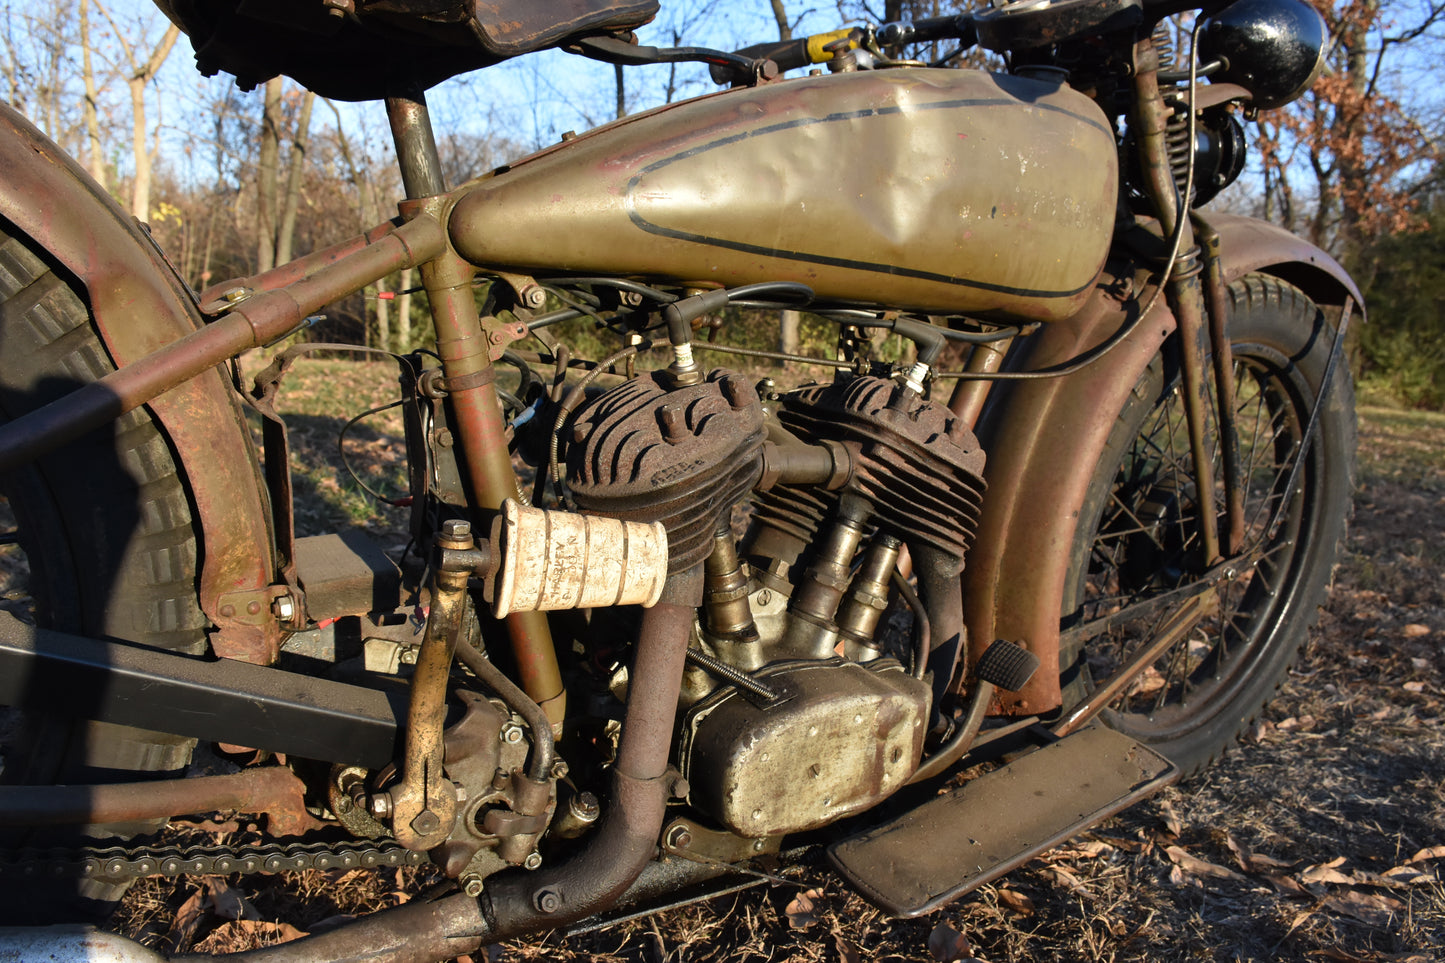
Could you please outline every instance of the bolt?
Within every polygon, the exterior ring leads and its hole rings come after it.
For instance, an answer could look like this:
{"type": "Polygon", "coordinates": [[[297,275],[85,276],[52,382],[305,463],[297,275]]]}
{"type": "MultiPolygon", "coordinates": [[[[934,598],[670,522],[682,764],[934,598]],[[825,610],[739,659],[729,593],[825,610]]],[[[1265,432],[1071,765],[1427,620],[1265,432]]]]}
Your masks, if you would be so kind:
{"type": "Polygon", "coordinates": [[[689,847],[692,841],[692,837],[690,832],[685,826],[679,825],[669,830],[666,840],[667,845],[671,848],[676,849],[685,849],[689,847]]]}
{"type": "Polygon", "coordinates": [[[338,815],[343,815],[349,813],[353,808],[353,803],[349,796],[341,795],[336,802],[336,811],[338,815]]]}
{"type": "Polygon", "coordinates": [[[537,870],[542,864],[543,860],[539,853],[533,852],[526,857],[523,864],[527,870],[537,870]]]}
{"type": "Polygon", "coordinates": [[[498,345],[503,344],[506,339],[506,335],[501,331],[493,331],[489,336],[489,340],[491,344],[498,345]]]}
{"type": "Polygon", "coordinates": [[[418,658],[418,651],[414,648],[408,647],[401,652],[399,656],[399,662],[403,664],[411,665],[416,663],[418,658]]]}
{"type": "Polygon", "coordinates": [[[237,287],[226,290],[222,296],[225,301],[232,304],[237,303],[243,300],[249,295],[249,291],[243,287],[237,287]]]}
{"type": "Polygon", "coordinates": [[[562,133],[560,141],[565,142],[576,139],[579,136],[575,130],[569,130],[562,133]]]}
{"type": "Polygon", "coordinates": [[[478,874],[468,874],[462,877],[462,885],[464,893],[469,897],[474,898],[479,897],[483,890],[483,880],[478,874]]]}
{"type": "Polygon", "coordinates": [[[691,432],[687,426],[685,413],[681,405],[667,404],[658,409],[658,414],[664,437],[668,444],[677,444],[691,437],[691,432]]]}
{"type": "Polygon", "coordinates": [[[733,410],[740,410],[746,408],[756,399],[756,395],[741,377],[735,376],[730,376],[723,379],[721,383],[721,392],[733,410]]]}
{"type": "Polygon", "coordinates": [[[388,792],[380,792],[368,798],[368,808],[371,815],[376,818],[383,819],[390,817],[392,810],[392,800],[388,792]]]}
{"type": "Polygon", "coordinates": [[[220,615],[224,618],[233,618],[236,614],[234,605],[227,604],[220,607],[220,615]]]}
{"type": "Polygon", "coordinates": [[[442,523],[442,531],[445,537],[460,540],[471,535],[471,523],[464,519],[448,519],[442,523]]]}
{"type": "Polygon", "coordinates": [[[547,889],[541,889],[534,894],[534,907],[543,914],[556,914],[561,908],[562,900],[560,894],[553,890],[547,889]]]}
{"type": "Polygon", "coordinates": [[[447,429],[443,428],[436,431],[434,437],[435,443],[442,448],[452,448],[454,441],[452,433],[447,429]]]}
{"type": "Polygon", "coordinates": [[[441,828],[441,819],[435,812],[429,809],[424,809],[411,821],[410,828],[419,835],[426,836],[436,832],[441,828]]]}
{"type": "MultiPolygon", "coordinates": [[[[273,603],[273,608],[278,618],[283,621],[289,621],[293,619],[295,615],[295,607],[294,600],[288,595],[284,595],[276,598],[273,603]]],[[[259,612],[259,604],[256,611],[259,612]]]]}
{"type": "Polygon", "coordinates": [[[757,601],[760,606],[768,606],[772,601],[772,592],[766,588],[758,592],[757,601]]]}
{"type": "Polygon", "coordinates": [[[523,300],[528,307],[535,308],[540,308],[545,304],[547,296],[545,290],[538,286],[533,286],[524,291],[523,296],[523,300]]]}
{"type": "Polygon", "coordinates": [[[251,615],[258,615],[261,610],[261,603],[256,600],[251,600],[247,605],[247,612],[251,615]]]}
{"type": "Polygon", "coordinates": [[[509,744],[517,744],[523,739],[523,732],[522,728],[514,723],[509,722],[501,729],[501,737],[503,741],[509,744]]]}

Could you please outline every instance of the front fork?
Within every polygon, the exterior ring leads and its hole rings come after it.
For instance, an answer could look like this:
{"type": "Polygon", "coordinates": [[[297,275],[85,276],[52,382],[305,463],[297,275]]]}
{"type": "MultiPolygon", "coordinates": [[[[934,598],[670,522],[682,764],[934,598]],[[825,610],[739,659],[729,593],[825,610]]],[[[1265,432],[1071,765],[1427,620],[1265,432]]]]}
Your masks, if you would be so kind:
{"type": "Polygon", "coordinates": [[[1131,117],[1148,194],[1155,207],[1163,235],[1172,245],[1164,291],[1177,323],[1185,415],[1195,479],[1203,569],[1241,551],[1244,537],[1243,495],[1236,424],[1232,349],[1224,327],[1228,309],[1217,233],[1197,214],[1190,215],[1177,187],[1165,140],[1169,113],[1158,84],[1158,56],[1151,37],[1135,46],[1135,114],[1131,117]],[[1226,528],[1222,545],[1212,460],[1206,435],[1211,393],[1206,378],[1206,359],[1212,355],[1217,430],[1222,453],[1226,528]]]}

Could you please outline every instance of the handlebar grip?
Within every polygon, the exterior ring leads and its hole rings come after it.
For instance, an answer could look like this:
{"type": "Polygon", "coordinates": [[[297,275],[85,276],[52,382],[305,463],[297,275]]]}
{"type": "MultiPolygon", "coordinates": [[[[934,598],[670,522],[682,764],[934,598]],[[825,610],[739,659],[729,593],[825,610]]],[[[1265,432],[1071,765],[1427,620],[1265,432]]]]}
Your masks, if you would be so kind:
{"type": "Polygon", "coordinates": [[[913,43],[927,43],[938,40],[954,39],[969,47],[977,41],[972,15],[967,14],[922,19],[911,22],[897,22],[884,25],[878,32],[878,40],[884,47],[913,43]]]}

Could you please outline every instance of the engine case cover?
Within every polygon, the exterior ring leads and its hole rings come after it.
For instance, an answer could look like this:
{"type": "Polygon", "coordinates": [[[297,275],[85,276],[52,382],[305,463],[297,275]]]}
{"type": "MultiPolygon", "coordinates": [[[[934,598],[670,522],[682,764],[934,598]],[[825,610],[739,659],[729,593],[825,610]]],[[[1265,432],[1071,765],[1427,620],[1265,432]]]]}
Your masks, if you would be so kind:
{"type": "Polygon", "coordinates": [[[909,675],[894,660],[880,660],[867,666],[835,658],[830,660],[784,663],[762,669],[754,676],[780,693],[779,700],[764,706],[732,687],[723,688],[695,706],[684,720],[680,757],[682,772],[690,787],[688,801],[742,837],[763,837],[811,830],[870,807],[902,787],[920,762],[930,703],[930,687],[909,675]]]}

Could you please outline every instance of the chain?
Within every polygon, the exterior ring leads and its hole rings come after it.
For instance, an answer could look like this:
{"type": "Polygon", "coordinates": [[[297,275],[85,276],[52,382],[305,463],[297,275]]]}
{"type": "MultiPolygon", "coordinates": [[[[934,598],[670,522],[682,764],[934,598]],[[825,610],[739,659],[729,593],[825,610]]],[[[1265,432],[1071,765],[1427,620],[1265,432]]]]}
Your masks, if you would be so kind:
{"type": "Polygon", "coordinates": [[[109,881],[153,876],[172,877],[183,875],[228,875],[234,873],[273,873],[313,869],[322,870],[415,866],[428,862],[427,853],[408,850],[396,844],[334,845],[323,843],[296,843],[233,847],[221,846],[192,846],[81,848],[31,848],[0,852],[0,874],[32,878],[59,877],[103,878],[109,881]]]}

